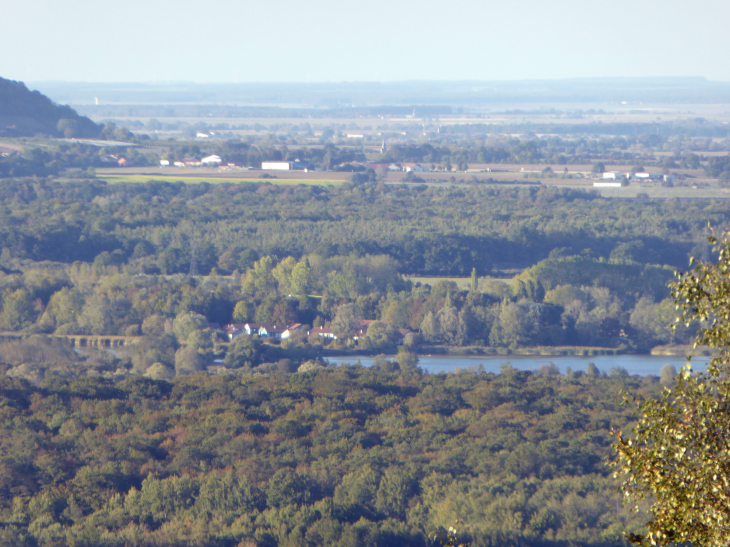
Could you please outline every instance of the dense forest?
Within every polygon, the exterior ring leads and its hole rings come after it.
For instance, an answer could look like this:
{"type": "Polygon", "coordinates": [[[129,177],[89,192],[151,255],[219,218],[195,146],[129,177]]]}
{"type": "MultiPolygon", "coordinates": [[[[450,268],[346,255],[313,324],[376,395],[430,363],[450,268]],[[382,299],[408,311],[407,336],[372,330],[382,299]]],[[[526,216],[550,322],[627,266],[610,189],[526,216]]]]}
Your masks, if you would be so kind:
{"type": "MultiPolygon", "coordinates": [[[[499,376],[476,370],[446,375],[423,375],[413,355],[402,351],[394,362],[380,358],[374,368],[314,366],[297,374],[191,375],[170,382],[139,377],[65,379],[54,376],[37,385],[0,373],[0,541],[7,546],[212,546],[413,546],[430,545],[427,534],[459,523],[460,539],[487,546],[625,546],[624,532],[641,530],[642,516],[623,508],[608,466],[612,428],[627,428],[632,414],[618,403],[620,390],[651,397],[673,381],[673,371],[665,367],[660,378],[628,376],[623,369],[613,369],[608,376],[589,364],[588,371],[560,375],[552,365],[533,372],[515,370],[505,363],[499,376]]],[[[38,340],[1,345],[0,352],[4,357],[43,351],[46,359],[64,359],[65,347],[38,340]]]]}
{"type": "MultiPolygon", "coordinates": [[[[677,316],[667,283],[673,279],[673,268],[685,269],[690,255],[702,256],[707,222],[722,230],[727,224],[726,202],[665,200],[619,201],[580,191],[539,188],[501,189],[490,187],[394,187],[376,183],[350,184],[334,188],[256,184],[191,185],[160,183],[107,185],[93,180],[61,183],[37,179],[8,180],[0,191],[1,300],[0,329],[27,334],[127,335],[143,338],[120,367],[128,373],[144,374],[156,363],[171,373],[205,369],[224,356],[222,324],[254,322],[284,327],[300,322],[305,334],[312,326],[331,329],[337,340],[301,335],[274,346],[255,339],[230,345],[227,368],[246,370],[290,359],[292,370],[327,349],[393,353],[401,340],[415,351],[431,352],[435,346],[479,347],[497,351],[532,346],[582,346],[641,353],[658,344],[688,343],[695,328],[669,329],[677,316]],[[426,284],[406,279],[403,274],[472,276],[466,289],[448,278],[426,284]],[[363,320],[374,321],[361,336],[356,336],[363,320]]],[[[53,366],[22,363],[17,373],[26,378],[44,377],[53,366]]]]}
{"type": "Polygon", "coordinates": [[[94,180],[63,183],[42,179],[6,180],[0,189],[0,245],[6,257],[71,263],[76,261],[135,266],[139,272],[168,274],[187,272],[194,227],[200,273],[243,271],[252,264],[240,254],[299,258],[312,252],[325,257],[341,255],[387,254],[399,260],[401,273],[468,276],[475,267],[481,276],[495,269],[528,267],[547,257],[577,254],[597,259],[622,260],[684,268],[690,255],[699,251],[707,223],[722,230],[727,224],[728,206],[724,201],[684,200],[611,200],[589,191],[540,188],[389,186],[369,182],[333,188],[260,184],[173,184],[151,181],[146,184],[108,184],[94,180]]]}

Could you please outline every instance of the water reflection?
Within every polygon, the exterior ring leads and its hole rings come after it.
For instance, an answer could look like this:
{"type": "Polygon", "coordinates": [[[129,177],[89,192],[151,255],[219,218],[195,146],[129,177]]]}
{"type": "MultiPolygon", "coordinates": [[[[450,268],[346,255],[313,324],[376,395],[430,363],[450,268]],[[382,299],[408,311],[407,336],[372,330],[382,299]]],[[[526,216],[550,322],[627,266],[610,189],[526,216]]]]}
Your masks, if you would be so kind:
{"type": "MultiPolygon", "coordinates": [[[[601,372],[609,374],[612,368],[623,368],[631,375],[659,375],[661,368],[666,364],[673,365],[677,371],[687,363],[686,358],[678,356],[619,355],[605,356],[535,356],[467,357],[425,356],[419,357],[419,366],[430,373],[452,372],[458,368],[465,369],[482,365],[486,372],[499,373],[502,363],[510,363],[513,368],[524,370],[536,370],[551,363],[557,366],[561,373],[565,374],[568,368],[574,371],[585,371],[588,364],[592,361],[601,372]]],[[[330,358],[330,362],[355,364],[358,359],[363,366],[373,366],[374,356],[349,356],[347,357],[330,358]]],[[[709,357],[693,357],[691,361],[693,370],[704,370],[710,359],[709,357]]]]}

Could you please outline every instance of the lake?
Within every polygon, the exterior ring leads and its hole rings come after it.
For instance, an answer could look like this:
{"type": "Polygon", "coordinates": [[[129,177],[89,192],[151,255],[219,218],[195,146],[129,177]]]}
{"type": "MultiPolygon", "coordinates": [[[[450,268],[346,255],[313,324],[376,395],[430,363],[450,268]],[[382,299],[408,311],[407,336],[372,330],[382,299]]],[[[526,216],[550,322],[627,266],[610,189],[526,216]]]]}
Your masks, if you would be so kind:
{"type": "MultiPolygon", "coordinates": [[[[524,370],[537,370],[544,365],[555,364],[564,375],[569,367],[574,371],[585,371],[589,362],[594,363],[600,371],[609,374],[612,368],[625,368],[629,374],[658,376],[662,367],[666,364],[672,364],[677,371],[687,363],[686,358],[678,356],[619,355],[606,355],[602,356],[510,356],[488,357],[442,356],[419,356],[419,367],[430,373],[452,372],[458,369],[465,369],[482,365],[486,372],[499,373],[501,363],[510,363],[513,368],[524,370]]],[[[349,363],[355,364],[358,358],[363,366],[372,366],[375,357],[369,356],[329,357],[331,364],[349,363]]],[[[709,357],[693,357],[691,362],[693,370],[704,370],[710,359],[709,357]]]]}

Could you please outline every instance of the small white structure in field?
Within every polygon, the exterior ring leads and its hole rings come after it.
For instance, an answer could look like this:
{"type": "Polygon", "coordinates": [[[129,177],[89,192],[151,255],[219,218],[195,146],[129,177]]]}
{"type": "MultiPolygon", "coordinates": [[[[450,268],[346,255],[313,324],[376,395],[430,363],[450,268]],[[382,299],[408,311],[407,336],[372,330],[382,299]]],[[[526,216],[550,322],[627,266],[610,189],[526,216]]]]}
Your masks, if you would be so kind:
{"type": "Polygon", "coordinates": [[[612,182],[606,182],[596,181],[593,183],[593,187],[600,188],[600,187],[609,188],[618,188],[622,187],[622,183],[620,181],[612,182]]]}

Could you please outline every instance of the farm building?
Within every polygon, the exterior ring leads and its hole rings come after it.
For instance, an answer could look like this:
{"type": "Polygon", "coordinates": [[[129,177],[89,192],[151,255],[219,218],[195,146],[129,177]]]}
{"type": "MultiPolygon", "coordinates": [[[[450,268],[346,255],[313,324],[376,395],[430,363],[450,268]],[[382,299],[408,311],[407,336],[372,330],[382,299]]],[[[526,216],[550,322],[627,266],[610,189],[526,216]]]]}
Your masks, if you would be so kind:
{"type": "Polygon", "coordinates": [[[185,158],[174,162],[174,167],[199,167],[202,165],[201,161],[195,158],[185,158]]]}
{"type": "Polygon", "coordinates": [[[293,170],[292,162],[278,161],[273,161],[271,162],[262,162],[262,167],[261,165],[262,170],[293,170]]]}
{"type": "Polygon", "coordinates": [[[302,162],[298,159],[292,162],[284,161],[280,161],[262,162],[261,170],[306,170],[308,166],[305,162],[302,162]]]}
{"type": "Polygon", "coordinates": [[[222,163],[222,159],[217,155],[212,155],[206,157],[201,160],[201,163],[205,166],[210,166],[219,165],[222,163]]]}

